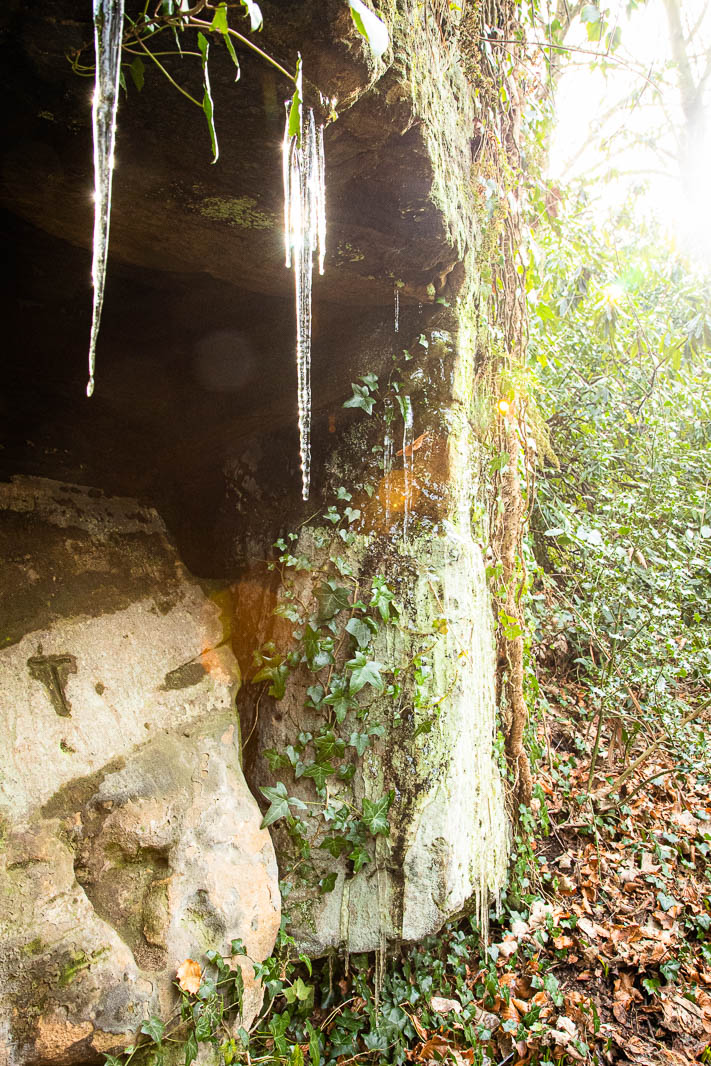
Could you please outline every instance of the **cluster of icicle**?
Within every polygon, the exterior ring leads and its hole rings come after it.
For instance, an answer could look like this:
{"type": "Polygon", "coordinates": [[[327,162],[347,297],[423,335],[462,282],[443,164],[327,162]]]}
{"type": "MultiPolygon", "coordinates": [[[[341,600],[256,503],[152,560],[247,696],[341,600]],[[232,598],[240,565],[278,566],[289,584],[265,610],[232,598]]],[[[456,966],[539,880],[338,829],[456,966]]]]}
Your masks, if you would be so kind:
{"type": "Polygon", "coordinates": [[[308,110],[300,122],[301,136],[289,135],[289,101],[287,109],[283,146],[283,166],[286,266],[294,269],[297,337],[296,348],[298,386],[298,412],[303,500],[308,499],[310,484],[311,364],[312,282],[313,256],[318,253],[319,274],[323,274],[324,264],[326,223],[325,208],[325,170],[322,125],[317,127],[312,110],[308,110]]]}
{"type": "Polygon", "coordinates": [[[124,16],[124,0],[93,0],[93,13],[96,67],[92,114],[94,157],[94,224],[92,268],[93,302],[89,352],[89,378],[87,386],[87,396],[93,395],[96,347],[102,311],[107,263],[113,170],[120,68],[120,58],[124,16]]]}

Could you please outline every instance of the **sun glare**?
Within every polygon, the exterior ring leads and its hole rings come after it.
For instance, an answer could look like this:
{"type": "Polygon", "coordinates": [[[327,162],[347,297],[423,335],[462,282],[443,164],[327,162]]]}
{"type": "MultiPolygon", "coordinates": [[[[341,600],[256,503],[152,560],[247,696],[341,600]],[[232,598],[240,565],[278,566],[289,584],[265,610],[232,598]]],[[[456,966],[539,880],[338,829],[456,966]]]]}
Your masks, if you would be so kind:
{"type": "MultiPolygon", "coordinates": [[[[612,213],[634,196],[636,211],[643,217],[654,216],[685,250],[711,262],[711,212],[708,205],[708,176],[711,171],[711,138],[686,135],[679,83],[668,69],[673,58],[664,0],[650,0],[627,17],[624,3],[613,4],[610,23],[621,28],[621,45],[610,60],[591,66],[586,55],[574,56],[561,78],[556,96],[556,126],[550,155],[549,176],[555,183],[588,178],[588,193],[606,214],[612,213]]],[[[711,45],[711,5],[705,0],[684,0],[683,13],[694,32],[687,42],[692,77],[703,83],[703,70],[696,70],[697,57],[706,55],[711,45]]],[[[571,28],[569,39],[573,47],[605,50],[604,41],[597,44],[589,42],[585,25],[580,21],[571,28]]],[[[707,86],[707,106],[711,101],[711,80],[707,86]]]]}

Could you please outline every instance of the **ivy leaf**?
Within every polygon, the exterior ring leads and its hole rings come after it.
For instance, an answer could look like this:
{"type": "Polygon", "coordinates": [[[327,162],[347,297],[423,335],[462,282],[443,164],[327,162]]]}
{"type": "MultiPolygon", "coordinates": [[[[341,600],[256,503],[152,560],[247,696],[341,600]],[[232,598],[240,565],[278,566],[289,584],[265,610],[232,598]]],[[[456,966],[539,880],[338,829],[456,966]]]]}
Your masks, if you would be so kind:
{"type": "Polygon", "coordinates": [[[145,66],[141,57],[140,56],[136,56],[130,65],[129,69],[134,85],[139,92],[143,89],[145,70],[145,66]]]}
{"type": "Polygon", "coordinates": [[[389,621],[391,608],[395,610],[393,603],[394,594],[387,585],[383,578],[377,576],[373,579],[372,586],[372,593],[370,604],[376,608],[385,622],[389,621]]]}
{"type": "Polygon", "coordinates": [[[380,691],[384,690],[384,683],[380,675],[380,671],[385,668],[383,664],[374,660],[369,660],[363,652],[359,651],[353,659],[349,660],[346,664],[352,671],[350,679],[349,691],[351,695],[356,695],[367,683],[380,691]]]}
{"type": "Polygon", "coordinates": [[[324,894],[331,892],[335,887],[337,876],[336,872],[332,872],[319,881],[319,893],[324,894]]]}
{"type": "Polygon", "coordinates": [[[353,396],[343,403],[343,408],[360,408],[370,415],[375,405],[375,398],[370,395],[370,391],[367,386],[362,386],[352,382],[353,396]]]}
{"type": "Polygon", "coordinates": [[[123,1066],[123,1061],[117,1057],[104,1052],[104,1066],[123,1066]]]}
{"type": "Polygon", "coordinates": [[[315,738],[314,744],[317,754],[318,761],[323,761],[335,757],[341,758],[345,751],[345,743],[342,738],[336,737],[335,733],[330,729],[325,731],[315,738]]]}
{"type": "Polygon", "coordinates": [[[303,1052],[300,1045],[296,1044],[293,1048],[289,1062],[289,1066],[304,1066],[304,1061],[303,1052]]]}
{"type": "Polygon", "coordinates": [[[339,858],[350,846],[345,837],[338,835],[326,836],[319,846],[320,849],[328,851],[334,858],[339,858]]]}
{"type": "MultiPolygon", "coordinates": [[[[270,800],[270,806],[261,823],[260,828],[266,828],[277,820],[290,814],[289,799],[286,787],[283,782],[278,782],[275,787],[264,786],[259,789],[265,797],[270,800]]],[[[305,806],[299,801],[293,801],[298,805],[305,806]]]]}
{"type": "Polygon", "coordinates": [[[341,576],[349,576],[353,574],[352,568],[341,556],[337,556],[333,561],[337,568],[341,576]]]}
{"type": "Polygon", "coordinates": [[[307,625],[304,634],[304,648],[308,664],[312,671],[317,671],[333,662],[333,651],[334,643],[332,637],[323,637],[320,632],[307,625]]]}
{"type": "Polygon", "coordinates": [[[394,798],[394,789],[390,791],[375,802],[364,797],[363,804],[363,814],[362,819],[372,835],[389,835],[390,828],[387,815],[394,798]]]}
{"type": "Polygon", "coordinates": [[[348,855],[348,859],[353,861],[354,873],[358,873],[361,868],[367,863],[371,861],[369,854],[362,845],[356,845],[348,855]]]}
{"type": "Polygon", "coordinates": [[[282,657],[276,657],[277,661],[277,665],[272,665],[268,662],[254,676],[252,680],[256,682],[268,680],[271,682],[268,691],[269,695],[278,700],[282,698],[285,694],[286,682],[289,672],[289,668],[286,662],[278,661],[282,657]]]}
{"type": "Polygon", "coordinates": [[[290,764],[290,760],[285,754],[280,752],[275,749],[266,749],[263,753],[269,764],[270,770],[275,771],[282,768],[287,768],[290,764]]]}
{"type": "Polygon", "coordinates": [[[244,980],[242,971],[238,966],[233,972],[233,981],[239,1012],[242,1013],[243,1009],[244,987],[244,980]]]}
{"type": "Polygon", "coordinates": [[[335,769],[330,762],[312,763],[304,772],[303,776],[313,779],[316,787],[320,792],[325,786],[326,780],[335,773],[335,769]]]}
{"type": "Polygon", "coordinates": [[[224,2],[218,5],[209,30],[222,33],[229,54],[236,68],[236,74],[235,81],[239,80],[240,76],[240,66],[229,32],[229,27],[227,13],[227,4],[224,2]]]}
{"type": "Polygon", "coordinates": [[[211,91],[208,66],[209,42],[202,32],[198,32],[198,44],[202,58],[203,80],[204,84],[203,109],[208,125],[213,153],[213,164],[217,162],[219,153],[214,122],[214,108],[211,91]]]}
{"type": "Polygon", "coordinates": [[[338,768],[337,775],[338,779],[345,782],[351,781],[355,773],[355,764],[343,764],[338,768]]]}
{"type": "Polygon", "coordinates": [[[366,40],[376,58],[380,58],[389,45],[389,33],[383,21],[360,0],[349,0],[351,15],[358,31],[366,40]]]}
{"type": "Polygon", "coordinates": [[[332,580],[328,580],[317,587],[315,594],[318,604],[318,622],[328,621],[342,610],[350,607],[350,590],[343,586],[339,586],[332,580]]]}
{"type": "Polygon", "coordinates": [[[143,1023],[141,1027],[140,1032],[148,1036],[154,1044],[159,1044],[162,1042],[165,1027],[163,1022],[154,1015],[149,1020],[143,1023]]]}
{"type": "Polygon", "coordinates": [[[210,1040],[213,1034],[213,1020],[211,1014],[206,1012],[201,1015],[197,1020],[194,1032],[195,1037],[198,1043],[202,1042],[206,1042],[210,1040]]]}
{"type": "Polygon", "coordinates": [[[418,724],[413,734],[413,739],[421,735],[431,733],[433,725],[433,718],[429,717],[418,724]]]}
{"type": "Polygon", "coordinates": [[[357,644],[360,649],[364,649],[371,643],[373,635],[371,630],[365,622],[356,618],[351,618],[346,625],[345,629],[355,639],[357,644]]]}
{"type": "Polygon", "coordinates": [[[661,908],[665,912],[669,911],[674,905],[679,905],[679,901],[674,897],[660,891],[657,894],[657,899],[661,908]]]}
{"type": "Polygon", "coordinates": [[[252,32],[261,30],[263,23],[263,19],[261,11],[258,4],[252,0],[241,0],[242,5],[246,10],[245,14],[250,18],[250,28],[252,32]]]}
{"type": "MultiPolygon", "coordinates": [[[[196,1035],[195,1031],[191,1031],[185,1041],[185,1066],[190,1066],[197,1059],[198,1053],[198,1048],[196,1035]]],[[[113,1066],[113,1064],[109,1064],[109,1066],[113,1066]]]]}
{"type": "Polygon", "coordinates": [[[354,706],[354,702],[349,698],[348,691],[348,683],[345,678],[337,677],[332,680],[330,693],[325,698],[324,702],[333,707],[335,718],[338,723],[343,722],[349,708],[354,706]]]}
{"type": "Polygon", "coordinates": [[[324,695],[324,690],[322,684],[316,684],[308,687],[306,692],[307,698],[310,702],[310,703],[314,708],[318,708],[322,703],[324,695]]]}
{"type": "Polygon", "coordinates": [[[308,1019],[306,1022],[306,1028],[309,1038],[309,1059],[311,1066],[320,1066],[321,1058],[320,1045],[318,1032],[308,1019]]]}
{"type": "Polygon", "coordinates": [[[351,735],[349,743],[351,747],[354,747],[359,757],[362,757],[369,743],[369,738],[368,734],[353,732],[351,735]]]}
{"type": "Polygon", "coordinates": [[[346,507],[344,512],[345,516],[350,524],[357,520],[361,515],[360,509],[348,507],[346,507]]]}

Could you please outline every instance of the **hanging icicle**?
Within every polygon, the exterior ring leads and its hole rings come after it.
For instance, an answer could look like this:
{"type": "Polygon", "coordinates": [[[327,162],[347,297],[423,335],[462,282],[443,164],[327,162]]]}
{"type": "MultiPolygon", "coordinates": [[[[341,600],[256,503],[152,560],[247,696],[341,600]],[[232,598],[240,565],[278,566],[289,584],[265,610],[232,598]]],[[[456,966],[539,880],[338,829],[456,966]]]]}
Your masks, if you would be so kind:
{"type": "Polygon", "coordinates": [[[409,395],[398,396],[403,420],[403,445],[402,449],[403,461],[404,484],[403,519],[403,542],[407,544],[413,473],[414,469],[413,450],[413,414],[411,400],[409,395]]]}
{"type": "Polygon", "coordinates": [[[318,252],[319,273],[323,274],[324,268],[326,224],[325,209],[325,168],[322,126],[317,126],[311,109],[302,115],[300,86],[298,86],[299,134],[293,133],[292,100],[286,104],[286,121],[283,144],[283,164],[286,266],[294,269],[297,335],[296,353],[298,386],[298,409],[303,500],[308,499],[310,486],[311,360],[312,284],[313,254],[318,252]]]}
{"type": "Polygon", "coordinates": [[[86,396],[92,396],[94,389],[95,355],[103,303],[108,248],[117,110],[119,86],[120,60],[124,15],[124,0],[94,0],[93,7],[96,72],[92,112],[94,157],[94,198],[95,202],[92,269],[93,301],[89,353],[89,377],[86,396]]]}
{"type": "Polygon", "coordinates": [[[394,441],[392,426],[394,416],[392,399],[388,394],[384,402],[384,411],[385,433],[383,452],[383,492],[385,512],[385,528],[389,531],[391,519],[391,496],[392,488],[391,475],[393,463],[394,441]]]}

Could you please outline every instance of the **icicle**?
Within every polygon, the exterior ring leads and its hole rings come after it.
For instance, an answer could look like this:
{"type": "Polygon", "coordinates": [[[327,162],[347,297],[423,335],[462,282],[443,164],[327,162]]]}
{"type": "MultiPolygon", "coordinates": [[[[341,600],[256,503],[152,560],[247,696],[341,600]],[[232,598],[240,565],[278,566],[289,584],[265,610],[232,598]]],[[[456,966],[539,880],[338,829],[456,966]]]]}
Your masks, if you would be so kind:
{"type": "MultiPolygon", "coordinates": [[[[317,186],[316,193],[318,240],[318,252],[319,274],[323,276],[326,244],[325,182],[325,160],[323,126],[319,126],[316,136],[316,182],[317,186]]],[[[313,126],[313,113],[311,112],[311,122],[313,126]]]]}
{"type": "Polygon", "coordinates": [[[392,431],[393,411],[392,399],[388,396],[385,400],[384,409],[385,431],[383,454],[383,489],[385,512],[385,524],[386,530],[390,528],[391,510],[391,505],[390,495],[392,490],[390,477],[393,463],[394,440],[392,431]]]}
{"type": "Polygon", "coordinates": [[[394,332],[399,333],[399,322],[400,300],[399,288],[396,282],[394,289],[394,332]]]}
{"type": "Polygon", "coordinates": [[[413,418],[411,401],[409,395],[400,398],[400,402],[403,419],[403,444],[402,451],[403,459],[404,481],[403,528],[403,541],[407,542],[411,488],[411,481],[413,469],[413,418]]]}
{"type": "Polygon", "coordinates": [[[108,250],[112,183],[119,84],[121,46],[124,16],[124,0],[94,0],[93,7],[96,71],[92,113],[94,153],[94,225],[92,271],[93,299],[89,354],[89,377],[86,396],[92,396],[94,389],[95,356],[103,302],[108,250]]]}
{"type": "Polygon", "coordinates": [[[307,500],[309,494],[310,472],[311,383],[310,379],[312,304],[312,273],[314,252],[318,254],[319,270],[322,274],[325,251],[325,170],[322,127],[317,128],[312,110],[308,111],[301,125],[300,137],[289,135],[290,102],[288,103],[283,144],[283,163],[286,266],[294,268],[297,334],[296,356],[297,361],[299,429],[302,476],[302,497],[307,500]]]}

